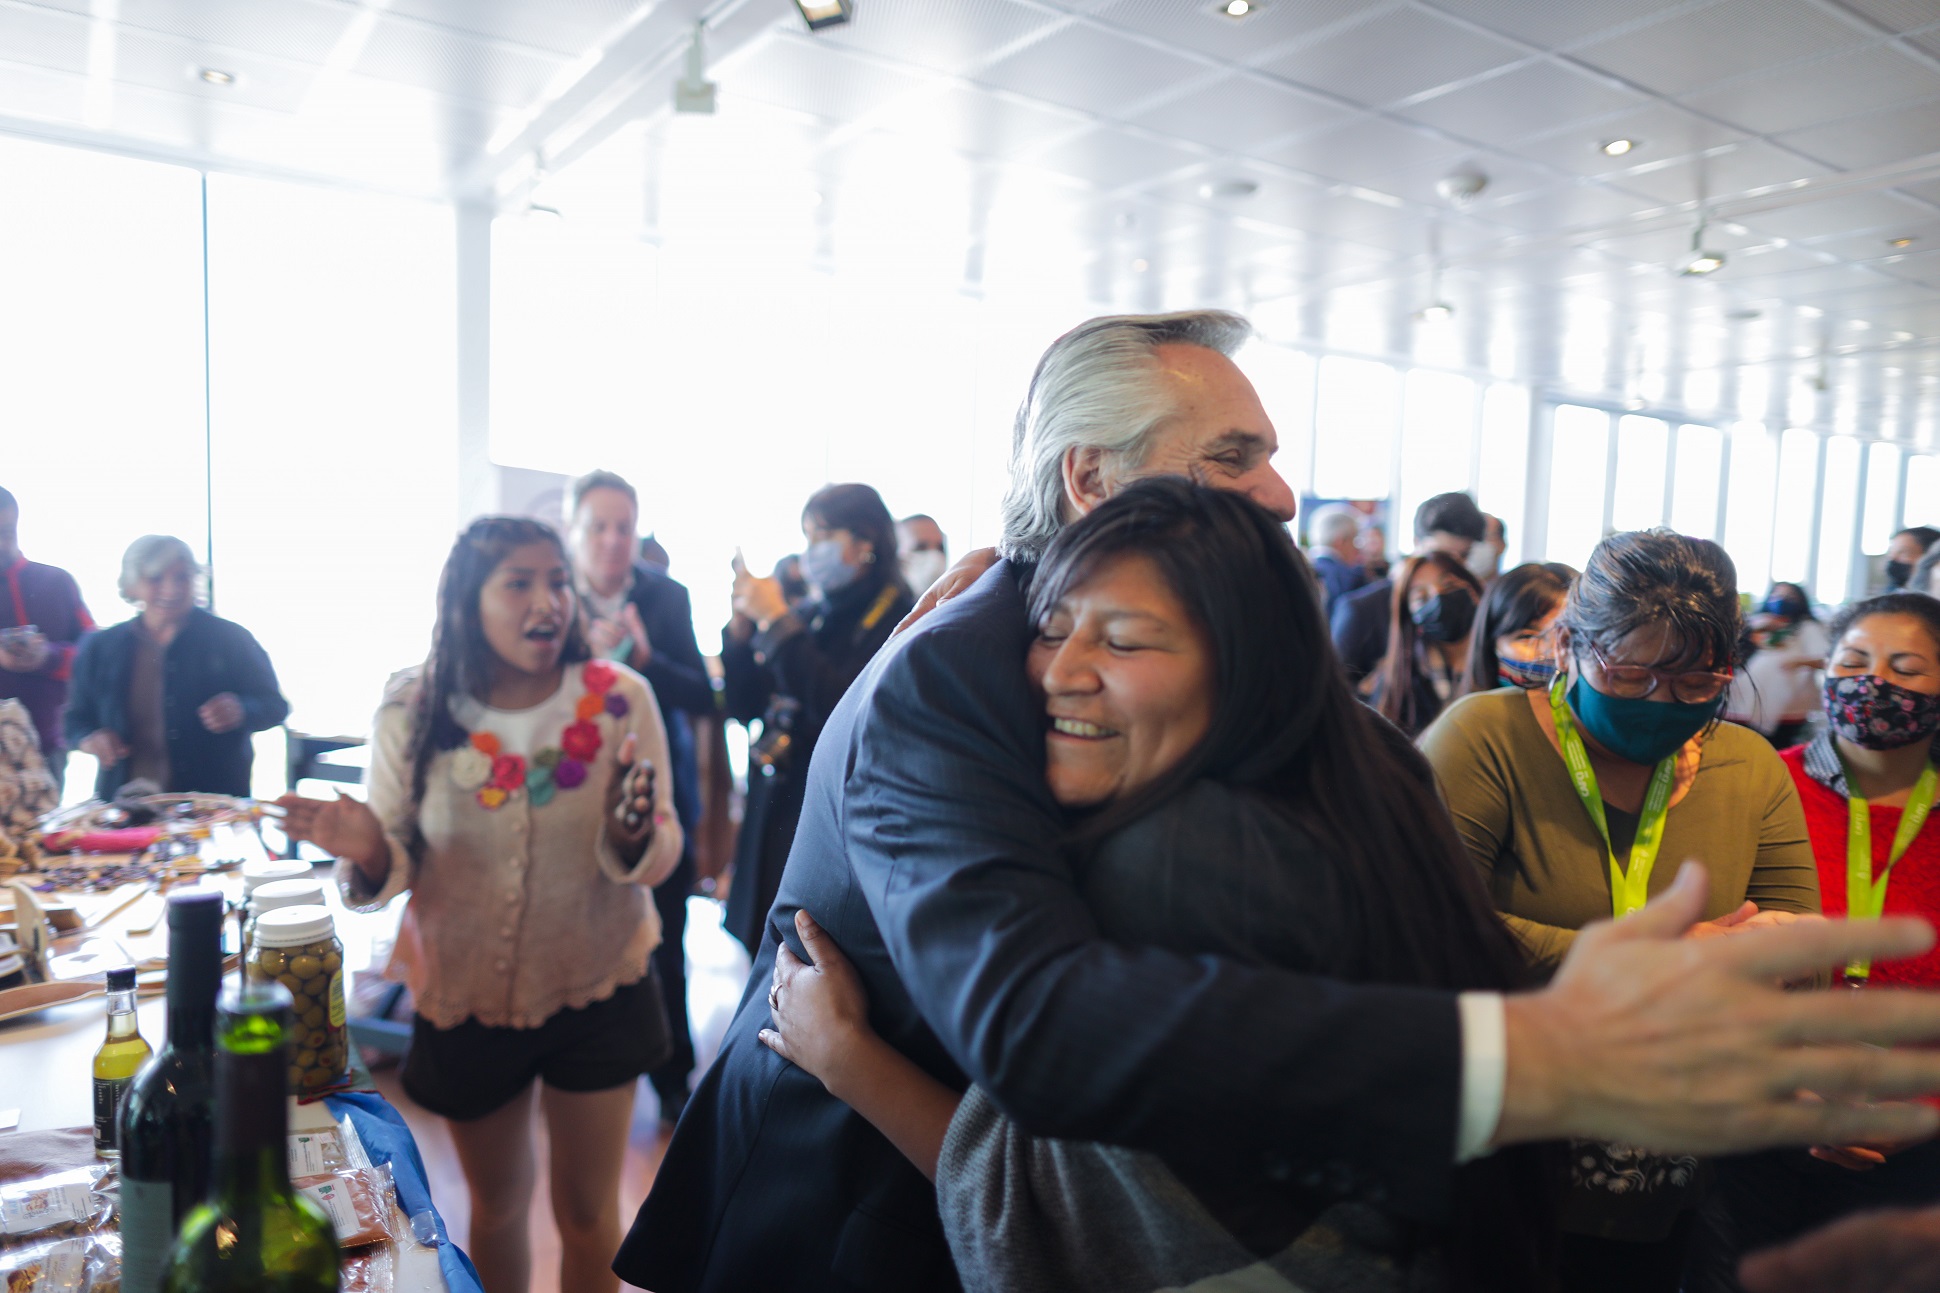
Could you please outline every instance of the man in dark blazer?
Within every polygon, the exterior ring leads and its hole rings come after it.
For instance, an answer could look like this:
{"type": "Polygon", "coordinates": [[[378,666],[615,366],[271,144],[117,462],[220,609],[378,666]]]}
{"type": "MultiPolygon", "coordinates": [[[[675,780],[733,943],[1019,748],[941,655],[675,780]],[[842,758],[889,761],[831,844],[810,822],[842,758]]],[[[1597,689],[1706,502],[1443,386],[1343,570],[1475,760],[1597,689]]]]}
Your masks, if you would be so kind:
{"type": "MultiPolygon", "coordinates": [[[[690,1103],[614,1267],[625,1280],[657,1291],[956,1289],[930,1183],[872,1126],[758,1041],[777,948],[807,908],[852,960],[868,991],[872,1027],[926,1071],[960,1089],[975,1081],[1029,1134],[1102,1140],[1154,1151],[1200,1179],[1264,1180],[1331,1194],[1366,1194],[1409,1216],[1440,1216],[1455,1163],[1498,1142],[1577,1135],[1706,1148],[1758,1139],[1744,1129],[1770,1105],[1777,1026],[1752,1038],[1668,1026],[1676,1042],[1636,1037],[1634,991],[1647,991],[1660,1015],[1697,1002],[1729,1019],[1765,1019],[1777,991],[1769,961],[1728,973],[1707,961],[1637,962],[1698,918],[1704,894],[1694,867],[1672,897],[1606,933],[1586,933],[1550,991],[1516,998],[1345,983],[1103,941],[1059,847],[1064,825],[1044,780],[1042,708],[1023,675],[1030,626],[1021,585],[1051,533],[1137,475],[1128,462],[1238,490],[1290,517],[1293,497],[1270,465],[1274,433],[1249,385],[1225,356],[1248,334],[1236,315],[1200,313],[1089,322],[1052,346],[1020,417],[1020,475],[1005,506],[1007,560],[884,648],[834,711],[812,761],[802,822],[748,987],[716,1061],[690,1103]],[[1638,1114],[1666,1091],[1688,1089],[1692,1064],[1729,1068],[1730,1137],[1718,1132],[1719,1109],[1638,1114]],[[1127,379],[1136,366],[1141,389],[1077,426],[1052,387],[1127,379]]],[[[1893,1092],[1940,1082],[1940,1055],[1894,1054],[1893,1092]]],[[[1891,1007],[1859,1004],[1940,1036],[1940,1004],[1902,993],[1891,1007]]],[[[1811,930],[1803,959],[1839,955],[1864,938],[1811,930]]],[[[1940,1114],[1895,1108],[1894,1127],[1940,1125],[1940,1114]]],[[[1870,936],[1918,942],[1899,924],[1870,936]]]]}
{"type": "MultiPolygon", "coordinates": [[[[1358,683],[1377,668],[1387,653],[1391,623],[1392,579],[1381,578],[1341,597],[1331,606],[1330,627],[1336,650],[1351,681],[1358,683]]],[[[1469,494],[1457,492],[1433,496],[1417,509],[1414,526],[1417,554],[1441,550],[1465,562],[1472,546],[1484,537],[1486,520],[1469,494]]]]}

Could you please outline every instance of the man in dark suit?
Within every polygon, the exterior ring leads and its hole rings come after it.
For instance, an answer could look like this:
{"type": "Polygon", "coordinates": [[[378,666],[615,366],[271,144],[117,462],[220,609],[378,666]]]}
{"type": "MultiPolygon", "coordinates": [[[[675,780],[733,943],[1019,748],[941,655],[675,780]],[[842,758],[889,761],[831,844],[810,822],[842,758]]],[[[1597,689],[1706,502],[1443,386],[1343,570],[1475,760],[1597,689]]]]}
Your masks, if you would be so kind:
{"type": "MultiPolygon", "coordinates": [[[[1491,1144],[1574,1134],[1704,1149],[1779,1138],[1753,1116],[1772,1106],[1778,1027],[1747,1035],[1771,1015],[1773,962],[1740,967],[1712,951],[1644,961],[1697,919],[1705,895],[1694,868],[1664,902],[1614,928],[1586,933],[1549,991],[1517,998],[1350,984],[1103,941],[1059,847],[1065,827],[1043,778],[1043,713],[1021,667],[1031,633],[1021,581],[1056,529],[1140,474],[1178,473],[1237,490],[1290,517],[1293,497],[1271,467],[1273,426],[1228,354],[1248,333],[1235,315],[1198,313],[1092,321],[1059,340],[1041,363],[1019,421],[1019,472],[1005,506],[1007,560],[884,649],[835,709],[812,761],[802,821],[748,988],[716,1062],[697,1088],[614,1268],[624,1279],[662,1293],[696,1290],[947,1290],[957,1287],[930,1185],[872,1126],[758,1041],[779,943],[796,948],[793,913],[809,909],[858,969],[877,1033],[946,1084],[979,1083],[1027,1133],[1103,1140],[1155,1151],[1199,1179],[1261,1180],[1381,1198],[1395,1211],[1429,1219],[1442,1213],[1454,1164],[1491,1144]],[[1638,1034],[1636,992],[1647,994],[1654,1023],[1693,1006],[1749,1022],[1733,1037],[1671,1023],[1638,1034]],[[1716,1106],[1654,1112],[1653,1099],[1690,1086],[1693,1065],[1719,1075],[1716,1106]],[[1113,400],[1069,398],[1108,381],[1126,384],[1113,400]]],[[[1816,941],[1784,963],[1838,956],[1867,938],[1922,941],[1885,922],[1842,941],[1823,929],[1769,934],[1816,941]]],[[[1877,1037],[1880,1012],[1940,1036],[1940,1004],[1903,994],[1888,1008],[1863,999],[1877,1037]]],[[[1893,1054],[1893,1093],[1940,1082],[1940,1055],[1893,1054]]],[[[1940,1114],[1898,1108],[1877,1117],[1897,1127],[1940,1125],[1940,1114]]],[[[1795,1137],[1825,1136],[1801,1125],[1788,1093],[1783,1103],[1795,1137]]],[[[1863,1079],[1881,1092],[1872,1056],[1863,1079]]]]}
{"type": "MultiPolygon", "coordinates": [[[[1351,681],[1358,683],[1377,668],[1387,653],[1393,591],[1392,579],[1382,578],[1341,597],[1331,608],[1330,627],[1336,650],[1351,681]]],[[[1484,537],[1486,523],[1483,515],[1469,494],[1456,492],[1433,496],[1418,508],[1413,522],[1417,554],[1440,550],[1465,563],[1472,547],[1484,537]]]]}
{"type": "Polygon", "coordinates": [[[684,948],[686,902],[695,882],[694,846],[700,814],[697,750],[689,717],[714,713],[714,693],[694,634],[689,592],[664,569],[637,558],[638,495],[625,479],[609,471],[594,471],[575,480],[570,488],[568,532],[580,595],[588,612],[588,643],[597,654],[626,663],[652,685],[667,735],[676,812],[686,837],[681,859],[671,876],[653,891],[663,937],[652,955],[673,1039],[673,1055],[650,1075],[659,1100],[662,1121],[671,1126],[686,1103],[695,1056],[688,1019],[684,948]]]}

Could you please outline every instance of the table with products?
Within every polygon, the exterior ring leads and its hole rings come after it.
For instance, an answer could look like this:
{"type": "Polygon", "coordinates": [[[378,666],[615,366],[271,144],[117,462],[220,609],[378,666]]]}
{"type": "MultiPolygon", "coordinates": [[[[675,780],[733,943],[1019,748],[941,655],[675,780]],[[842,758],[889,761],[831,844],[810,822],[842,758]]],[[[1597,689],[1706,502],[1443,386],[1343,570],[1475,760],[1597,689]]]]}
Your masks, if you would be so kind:
{"type": "MultiPolygon", "coordinates": [[[[142,1037],[159,1051],[166,1031],[160,963],[166,960],[165,898],[149,883],[114,884],[111,871],[89,892],[40,893],[70,929],[53,946],[65,975],[48,992],[81,996],[0,1022],[0,1277],[9,1293],[119,1289],[115,1174],[87,1170],[92,1142],[77,1131],[93,1121],[93,1058],[105,1035],[107,1007],[102,975],[86,970],[131,961],[143,969],[136,1013],[142,1037]],[[28,1188],[46,1178],[69,1182],[69,1200],[102,1199],[98,1216],[62,1227],[40,1227],[29,1214],[46,1201],[28,1188]]],[[[332,1216],[343,1252],[343,1289],[471,1293],[479,1287],[475,1270],[447,1234],[429,1195],[420,1154],[401,1116],[375,1091],[352,1089],[288,1104],[292,1176],[332,1216]]],[[[338,920],[345,975],[370,963],[372,921],[345,911],[326,883],[326,903],[338,920]]],[[[203,876],[197,883],[221,888],[233,901],[241,891],[240,876],[230,872],[203,876]]],[[[230,922],[228,978],[235,979],[235,922],[230,922]]],[[[12,921],[12,911],[0,911],[0,923],[12,921]]],[[[0,907],[11,896],[0,884],[0,907]]]]}

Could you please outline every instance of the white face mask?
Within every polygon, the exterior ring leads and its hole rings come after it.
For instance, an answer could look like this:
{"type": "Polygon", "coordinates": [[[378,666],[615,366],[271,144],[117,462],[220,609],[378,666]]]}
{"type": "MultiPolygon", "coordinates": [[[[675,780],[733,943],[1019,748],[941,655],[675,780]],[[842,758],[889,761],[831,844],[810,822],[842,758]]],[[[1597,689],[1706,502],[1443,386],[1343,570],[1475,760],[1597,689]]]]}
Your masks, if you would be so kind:
{"type": "Polygon", "coordinates": [[[933,549],[914,550],[902,559],[901,565],[905,581],[913,593],[922,594],[943,575],[947,568],[947,558],[944,552],[933,549]]]}
{"type": "Polygon", "coordinates": [[[1478,542],[1472,548],[1466,563],[1469,570],[1479,579],[1486,582],[1496,577],[1505,550],[1504,546],[1485,542],[1478,542]]]}

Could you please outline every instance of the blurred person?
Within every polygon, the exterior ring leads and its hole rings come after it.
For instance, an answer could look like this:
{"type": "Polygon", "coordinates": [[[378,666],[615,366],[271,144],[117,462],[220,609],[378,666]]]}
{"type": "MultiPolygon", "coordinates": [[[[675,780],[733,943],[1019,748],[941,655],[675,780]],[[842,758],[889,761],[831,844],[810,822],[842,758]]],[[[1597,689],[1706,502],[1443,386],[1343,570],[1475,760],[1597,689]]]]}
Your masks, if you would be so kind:
{"type": "Polygon", "coordinates": [[[1350,506],[1337,504],[1319,509],[1309,520],[1311,566],[1321,584],[1324,608],[1330,609],[1339,598],[1365,585],[1369,579],[1362,564],[1359,546],[1363,521],[1358,511],[1350,506]]]}
{"type": "Polygon", "coordinates": [[[1488,589],[1471,636],[1467,666],[1460,691],[1465,695],[1508,687],[1525,689],[1546,688],[1557,674],[1553,628],[1562,611],[1575,572],[1559,564],[1524,563],[1503,575],[1488,589]]]}
{"type": "Polygon", "coordinates": [[[1480,582],[1459,559],[1440,551],[1407,558],[1394,582],[1389,648],[1376,677],[1373,707],[1410,737],[1418,736],[1457,694],[1468,667],[1469,640],[1483,592],[1480,582]]]}
{"type": "Polygon", "coordinates": [[[1486,589],[1499,577],[1502,560],[1506,551],[1506,526],[1500,517],[1484,513],[1485,528],[1484,537],[1473,546],[1466,560],[1470,570],[1486,589]]]}
{"type": "Polygon", "coordinates": [[[38,737],[30,712],[15,698],[0,698],[0,837],[0,859],[12,856],[37,828],[39,819],[59,806],[62,789],[41,754],[38,737]]]}
{"type": "Polygon", "coordinates": [[[646,565],[654,567],[664,572],[670,570],[671,558],[655,534],[650,533],[640,538],[638,548],[638,560],[646,565]]]}
{"type": "Polygon", "coordinates": [[[857,679],[823,732],[794,849],[740,1008],[679,1126],[615,1267],[632,1282],[664,1292],[957,1287],[933,1187],[888,1138],[759,1041],[779,947],[805,958],[794,913],[809,909],[862,979],[874,1032],[955,1092],[975,1083],[1028,1135],[1102,1141],[1152,1153],[1209,1181],[1331,1182],[1383,1192],[1396,1213],[1431,1221],[1446,1217],[1456,1167],[1496,1147],[1579,1136],[1697,1152],[1932,1133],[1940,1112],[1899,1098],[1940,1087],[1940,1053],[1867,1045],[1940,1036],[1940,999],[1884,990],[1853,1003],[1780,991],[1779,983],[1853,955],[1908,955],[1933,945],[1930,927],[1903,920],[1753,930],[1732,941],[1682,939],[1708,902],[1703,870],[1692,864],[1640,915],[1585,930],[1546,989],[1506,995],[1384,988],[1106,938],[1065,854],[1065,820],[1045,781],[1045,708],[1017,663],[1033,634],[1023,586],[1056,533],[1137,479],[1183,474],[1250,497],[1283,522],[1294,519],[1294,495],[1271,465],[1278,438],[1251,384],[1229,357],[1251,334],[1244,319],[1223,311],[1094,318],[1060,337],[1042,356],[1018,412],[1001,561],[966,555],[925,598],[925,613],[857,679]],[[1829,1096],[1823,1105],[1793,1098],[1806,1085],[1829,1096]],[[1635,1027],[1645,1001],[1659,1027],[1635,1027]]]}
{"type": "MultiPolygon", "coordinates": [[[[1549,688],[1471,695],[1453,705],[1421,739],[1470,854],[1506,920],[1541,966],[1556,966],[1586,926],[1606,918],[1628,919],[1671,879],[1657,859],[1698,859],[1711,879],[1706,921],[1691,932],[1700,937],[1793,920],[1820,911],[1818,876],[1797,791],[1776,753],[1753,733],[1718,719],[1743,627],[1732,562],[1716,544],[1658,531],[1618,534],[1600,543],[1572,588],[1555,629],[1559,673],[1549,688]]],[[[1700,1168],[1696,1158],[1585,1140],[1571,1146],[1571,1183],[1565,1194],[1562,1287],[1576,1292],[1677,1293],[1693,1232],[1700,1168]]]]}
{"type": "Polygon", "coordinates": [[[1889,591],[1906,587],[1920,561],[1940,543],[1940,530],[1927,526],[1915,526],[1896,532],[1891,538],[1886,554],[1885,574],[1889,591]]]}
{"type": "Polygon", "coordinates": [[[1798,744],[1812,714],[1820,707],[1821,671],[1825,666],[1829,638],[1813,612],[1810,596],[1800,584],[1780,582],[1774,584],[1747,622],[1749,655],[1727,694],[1724,717],[1765,735],[1775,748],[1786,750],[1798,744]]]}
{"type": "Polygon", "coordinates": [[[79,642],[96,627],[70,574],[60,568],[27,561],[18,543],[19,506],[14,494],[0,487],[0,572],[7,586],[0,600],[0,699],[15,698],[25,706],[35,726],[42,756],[57,785],[64,779],[66,748],[62,717],[79,642]]]}
{"type": "Polygon", "coordinates": [[[806,546],[799,562],[811,597],[797,608],[789,605],[778,580],[750,575],[737,554],[733,600],[736,616],[724,633],[722,655],[728,716],[762,727],[750,750],[747,796],[737,845],[724,923],[751,952],[757,952],[801,813],[808,764],[821,731],[837,702],[915,602],[895,560],[896,528],[878,493],[865,483],[826,486],[809,499],[801,519],[806,546]]]}
{"type": "Polygon", "coordinates": [[[1905,586],[1905,591],[1925,594],[1929,596],[1940,597],[1940,578],[1936,578],[1935,572],[1940,569],[1940,543],[1936,543],[1917,563],[1905,586]]]}
{"type": "MultiPolygon", "coordinates": [[[[1360,682],[1375,672],[1388,651],[1392,615],[1393,583],[1384,577],[1338,599],[1331,611],[1332,640],[1351,681],[1360,682]]],[[[1443,553],[1464,564],[1474,545],[1484,537],[1487,522],[1469,494],[1443,493],[1426,500],[1417,510],[1414,520],[1415,554],[1443,553]]]]}
{"type": "Polygon", "coordinates": [[[77,654],[64,725],[69,741],[99,762],[95,794],[110,800],[128,783],[141,780],[161,792],[195,792],[250,796],[254,733],[281,724],[290,712],[268,657],[249,631],[200,607],[201,569],[187,543],[173,536],[146,535],[135,540],[124,553],[118,587],[123,598],[139,609],[136,617],[87,636],[77,654]]]}
{"type": "Polygon", "coordinates": [[[716,712],[715,696],[694,633],[689,592],[664,569],[637,556],[638,499],[632,484],[613,472],[597,470],[575,479],[568,491],[568,539],[572,554],[576,590],[587,621],[587,643],[597,656],[622,662],[645,678],[654,690],[667,740],[674,801],[683,832],[683,850],[672,876],[652,889],[662,934],[653,956],[673,1042],[672,1056],[651,1074],[663,1122],[672,1125],[686,1101],[695,1058],[688,1016],[684,942],[688,898],[696,883],[694,844],[699,828],[701,801],[695,738],[690,718],[709,717],[716,712]]]}
{"type": "Polygon", "coordinates": [[[638,1079],[664,1059],[671,1043],[651,955],[661,936],[656,909],[643,892],[670,876],[684,851],[659,707],[650,685],[625,665],[595,656],[585,641],[565,543],[553,527],[528,518],[480,517],[456,538],[440,578],[429,658],[390,679],[375,719],[365,801],[282,796],[288,834],[331,852],[345,906],[371,913],[409,892],[410,902],[385,976],[408,983],[417,1012],[399,1080],[413,1100],[446,1121],[470,1194],[468,1247],[488,1293],[524,1293],[530,1284],[530,1210],[536,1178],[534,1104],[547,1129],[549,1195],[561,1245],[558,1288],[590,1293],[618,1288],[606,1260],[619,1239],[620,1176],[638,1079]]]}
{"type": "Polygon", "coordinates": [[[936,521],[928,515],[919,513],[902,519],[896,523],[898,559],[901,565],[905,584],[914,594],[924,592],[940,578],[949,565],[947,540],[936,521]]]}
{"type": "Polygon", "coordinates": [[[1387,578],[1392,568],[1387,555],[1387,545],[1384,526],[1365,523],[1357,547],[1368,582],[1387,578]]]}

